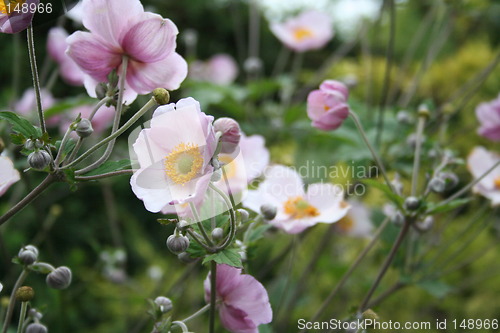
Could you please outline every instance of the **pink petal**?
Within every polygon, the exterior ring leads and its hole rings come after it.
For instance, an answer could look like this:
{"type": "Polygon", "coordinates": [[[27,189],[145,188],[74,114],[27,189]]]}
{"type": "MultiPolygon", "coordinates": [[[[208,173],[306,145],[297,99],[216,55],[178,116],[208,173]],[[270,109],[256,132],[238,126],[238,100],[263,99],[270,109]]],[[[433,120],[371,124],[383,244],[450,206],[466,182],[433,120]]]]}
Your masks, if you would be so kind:
{"type": "Polygon", "coordinates": [[[63,28],[59,27],[55,27],[50,30],[48,35],[47,44],[47,50],[50,56],[56,61],[60,63],[66,56],[65,52],[67,47],[66,40],[68,36],[67,32],[63,28]]]}
{"type": "Polygon", "coordinates": [[[8,157],[4,156],[0,156],[0,173],[1,177],[0,184],[0,197],[7,191],[9,187],[20,179],[20,175],[19,171],[15,169],[12,161],[8,157]]]}
{"type": "Polygon", "coordinates": [[[247,181],[249,182],[261,175],[269,164],[270,158],[270,154],[265,145],[265,138],[259,135],[245,136],[242,132],[240,143],[240,147],[244,162],[247,176],[247,181]]]}
{"type": "Polygon", "coordinates": [[[83,15],[82,19],[84,26],[94,34],[100,37],[104,43],[108,44],[109,47],[119,47],[123,35],[127,32],[130,27],[136,23],[144,12],[143,6],[139,0],[122,0],[118,1],[102,0],[83,0],[82,7],[83,15]]]}
{"type": "Polygon", "coordinates": [[[223,326],[228,330],[233,333],[258,333],[258,328],[247,315],[243,310],[231,306],[223,305],[220,308],[220,319],[223,326]]]}
{"type": "Polygon", "coordinates": [[[68,48],[67,53],[83,71],[99,82],[104,82],[107,80],[107,76],[113,69],[118,67],[121,62],[121,56],[117,51],[110,48],[100,40],[91,34],[86,32],[77,31],[67,38],[68,48]]]}
{"type": "Polygon", "coordinates": [[[177,28],[173,22],[168,19],[164,19],[159,15],[148,13],[143,14],[144,20],[140,21],[130,28],[124,36],[122,43],[123,48],[125,53],[129,54],[134,60],[147,63],[158,62],[171,54],[175,51],[176,43],[176,36],[178,32],[177,28]]]}
{"type": "Polygon", "coordinates": [[[148,63],[142,63],[131,60],[127,72],[127,81],[131,88],[139,94],[148,94],[156,88],[161,87],[171,90],[178,89],[180,85],[187,75],[187,63],[178,53],[173,53],[158,62],[148,63]]]}

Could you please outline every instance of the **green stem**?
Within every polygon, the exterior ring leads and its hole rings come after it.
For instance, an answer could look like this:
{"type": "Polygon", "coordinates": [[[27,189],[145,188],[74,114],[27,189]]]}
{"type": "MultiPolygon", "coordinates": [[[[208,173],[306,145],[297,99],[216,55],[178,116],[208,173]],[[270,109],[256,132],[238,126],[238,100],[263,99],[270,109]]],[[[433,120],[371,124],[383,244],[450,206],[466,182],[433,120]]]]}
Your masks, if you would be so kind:
{"type": "Polygon", "coordinates": [[[221,246],[216,248],[219,251],[225,249],[227,246],[231,244],[234,239],[236,231],[236,219],[234,209],[231,201],[226,194],[221,190],[211,183],[209,185],[212,190],[213,190],[221,196],[225,202],[229,210],[230,214],[230,231],[228,236],[224,242],[221,246]]]}
{"type": "Polygon", "coordinates": [[[382,174],[387,185],[391,190],[394,194],[398,195],[396,190],[394,189],[393,185],[389,179],[384,166],[379,156],[375,150],[370,143],[362,126],[358,116],[354,111],[350,110],[349,113],[355,124],[364,142],[370,151],[376,163],[382,174]]]}
{"type": "Polygon", "coordinates": [[[185,323],[195,318],[204,313],[208,310],[209,310],[211,305],[209,304],[207,304],[196,312],[188,317],[182,320],[181,321],[185,323]]]}
{"type": "Polygon", "coordinates": [[[411,221],[406,220],[391,250],[382,267],[379,272],[375,281],[370,289],[359,307],[358,312],[363,312],[366,308],[379,284],[385,275],[393,260],[397,251],[401,245],[410,228],[411,221]]]}
{"type": "Polygon", "coordinates": [[[69,125],[64,135],[60,145],[59,150],[55,159],[54,162],[56,169],[61,161],[61,160],[65,146],[68,140],[70,135],[73,130],[72,129],[73,123],[69,125]]]}
{"type": "Polygon", "coordinates": [[[40,86],[37,67],[36,62],[35,47],[34,45],[33,28],[31,24],[27,29],[27,36],[29,57],[34,90],[36,99],[36,103],[39,120],[40,126],[42,133],[46,133],[46,128],[44,116],[42,106],[40,91],[40,86]]]}
{"type": "Polygon", "coordinates": [[[210,321],[209,332],[211,333],[215,333],[215,324],[216,302],[216,281],[217,277],[216,275],[217,269],[217,265],[215,261],[211,261],[211,268],[210,277],[211,275],[210,282],[211,286],[210,295],[210,321]]]}
{"type": "Polygon", "coordinates": [[[3,327],[2,329],[2,333],[7,333],[8,328],[12,317],[15,306],[16,299],[15,295],[17,290],[22,284],[28,275],[29,274],[29,270],[25,268],[24,268],[17,280],[14,286],[10,296],[9,303],[6,314],[3,327]]]}
{"type": "Polygon", "coordinates": [[[158,105],[152,97],[142,108],[121,127],[115,132],[92,147],[72,162],[65,166],[64,168],[68,168],[73,166],[81,162],[87,158],[93,153],[100,148],[109,142],[113,140],[122,134],[130,127],[148,111],[152,107],[158,105]]]}
{"type": "Polygon", "coordinates": [[[112,172],[97,175],[89,176],[77,176],[76,175],[75,180],[80,181],[87,181],[98,180],[116,176],[123,175],[129,175],[134,173],[134,170],[128,169],[124,170],[120,170],[112,172]]]}
{"type": "Polygon", "coordinates": [[[24,319],[26,316],[27,309],[28,305],[28,302],[22,302],[21,307],[21,309],[19,319],[18,328],[17,333],[22,333],[23,331],[23,327],[24,319]]]}
{"type": "Polygon", "coordinates": [[[426,116],[421,115],[418,120],[416,136],[416,143],[414,158],[413,170],[411,188],[411,195],[416,196],[417,189],[418,183],[418,178],[420,166],[421,148],[421,144],[423,136],[424,126],[425,128],[426,116]]]}
{"type": "MultiPolygon", "coordinates": [[[[336,286],[330,293],[317,311],[312,318],[310,322],[315,322],[326,309],[338,292],[344,285],[352,274],[356,269],[365,257],[374,246],[389,223],[391,219],[386,218],[378,228],[374,235],[373,239],[370,242],[358,256],[354,262],[343,276],[336,286]]],[[[305,332],[304,329],[301,333],[305,332]]]]}
{"type": "Polygon", "coordinates": [[[190,229],[186,229],[186,231],[193,239],[194,240],[204,248],[207,252],[212,253],[214,252],[214,249],[203,242],[203,240],[194,232],[190,229]]]}
{"type": "Polygon", "coordinates": [[[191,210],[193,214],[194,220],[195,220],[198,227],[202,236],[206,242],[209,247],[213,247],[214,244],[206,232],[206,231],[202,223],[196,207],[192,202],[188,202],[191,210]]]}

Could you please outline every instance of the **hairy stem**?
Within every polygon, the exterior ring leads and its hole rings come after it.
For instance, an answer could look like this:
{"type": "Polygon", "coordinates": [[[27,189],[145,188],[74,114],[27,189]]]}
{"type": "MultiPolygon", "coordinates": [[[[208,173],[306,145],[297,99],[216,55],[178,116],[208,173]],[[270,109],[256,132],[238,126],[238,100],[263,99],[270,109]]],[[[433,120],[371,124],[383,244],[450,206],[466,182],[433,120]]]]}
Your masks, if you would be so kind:
{"type": "Polygon", "coordinates": [[[33,28],[31,23],[27,30],[27,36],[30,65],[33,82],[33,84],[36,100],[36,104],[37,110],[40,126],[42,133],[46,133],[46,128],[44,116],[42,106],[40,90],[40,85],[36,61],[35,48],[34,43],[33,28]]]}

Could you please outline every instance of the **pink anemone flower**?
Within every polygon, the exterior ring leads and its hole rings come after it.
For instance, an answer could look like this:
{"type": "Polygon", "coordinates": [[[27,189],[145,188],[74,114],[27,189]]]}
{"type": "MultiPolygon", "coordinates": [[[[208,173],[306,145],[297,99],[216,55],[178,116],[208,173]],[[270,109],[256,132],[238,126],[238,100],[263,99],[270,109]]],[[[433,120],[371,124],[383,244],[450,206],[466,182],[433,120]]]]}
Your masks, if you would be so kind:
{"type": "Polygon", "coordinates": [[[334,130],[341,126],[343,122],[349,115],[349,107],[347,103],[347,100],[349,92],[347,87],[341,82],[332,80],[325,80],[320,86],[320,90],[315,90],[309,93],[307,101],[307,112],[309,117],[312,121],[312,126],[325,131],[334,130]]]}
{"type": "MultiPolygon", "coordinates": [[[[467,159],[467,165],[469,170],[476,179],[480,177],[497,163],[500,162],[500,155],[489,151],[482,147],[475,147],[469,155],[467,159]]],[[[498,166],[473,187],[473,191],[491,200],[492,207],[500,205],[500,166],[498,166]]]]}
{"type": "Polygon", "coordinates": [[[86,74],[84,83],[90,96],[95,97],[95,87],[100,82],[105,82],[109,73],[115,68],[120,74],[123,57],[128,57],[128,63],[125,84],[124,100],[127,105],[133,102],[138,94],[146,94],[158,87],[163,87],[169,90],[176,90],[187,75],[187,63],[179,54],[175,52],[178,29],[171,20],[163,18],[159,15],[145,11],[139,0],[83,0],[82,4],[83,18],[83,24],[90,32],[77,31],[68,37],[68,54],[86,74]]]}
{"type": "Polygon", "coordinates": [[[20,175],[19,171],[15,169],[12,161],[8,157],[0,155],[0,197],[7,191],[9,187],[20,179],[20,175]]]}
{"type": "Polygon", "coordinates": [[[248,195],[243,201],[244,206],[259,213],[261,205],[267,204],[274,205],[277,209],[277,215],[270,223],[288,233],[293,234],[299,233],[306,229],[319,223],[327,223],[329,224],[337,222],[346,215],[351,206],[343,200],[343,191],[332,184],[322,183],[312,184],[308,186],[307,193],[304,189],[304,184],[299,174],[292,169],[287,167],[278,165],[269,167],[265,174],[266,178],[259,186],[257,190],[248,191],[248,195]]]}
{"type": "Polygon", "coordinates": [[[476,115],[481,124],[480,128],[478,130],[478,134],[488,139],[496,142],[500,141],[500,94],[497,99],[479,104],[475,111],[476,111],[476,115]]]}
{"type": "Polygon", "coordinates": [[[186,98],[170,104],[158,107],[154,113],[149,128],[142,129],[132,148],[137,156],[140,167],[133,175],[130,181],[132,189],[136,196],[143,201],[147,210],[153,212],[175,212],[174,208],[179,207],[178,214],[189,210],[188,203],[198,204],[202,201],[208,187],[213,171],[211,161],[217,145],[215,134],[212,123],[214,118],[201,112],[199,103],[192,98],[186,98]]]}
{"type": "Polygon", "coordinates": [[[303,52],[316,49],[319,49],[326,45],[332,38],[334,34],[333,24],[330,16],[321,12],[312,10],[305,12],[282,23],[275,23],[271,24],[271,30],[278,39],[289,48],[298,52],[303,52]]]}
{"type": "MultiPolygon", "coordinates": [[[[272,311],[267,292],[262,284],[250,275],[241,273],[241,269],[226,265],[221,264],[217,265],[216,282],[216,294],[220,318],[223,326],[230,331],[234,333],[259,333],[258,325],[265,324],[272,322],[272,311]]],[[[205,296],[207,304],[211,299],[210,273],[204,282],[205,296]]]]}

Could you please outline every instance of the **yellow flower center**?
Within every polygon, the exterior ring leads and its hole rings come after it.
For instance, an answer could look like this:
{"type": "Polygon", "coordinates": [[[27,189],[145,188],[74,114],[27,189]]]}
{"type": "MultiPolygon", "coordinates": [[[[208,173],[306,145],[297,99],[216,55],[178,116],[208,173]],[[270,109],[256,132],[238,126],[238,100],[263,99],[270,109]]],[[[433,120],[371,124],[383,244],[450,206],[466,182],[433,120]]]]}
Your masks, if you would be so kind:
{"type": "MultiPolygon", "coordinates": [[[[349,214],[347,214],[340,220],[337,223],[338,228],[343,232],[349,232],[353,227],[355,222],[349,214]]],[[[341,209],[342,208],[345,208],[348,204],[344,201],[343,200],[340,204],[341,209]]]]}
{"type": "Polygon", "coordinates": [[[496,177],[494,180],[494,184],[497,189],[500,189],[500,176],[496,177]]]}
{"type": "Polygon", "coordinates": [[[300,42],[301,41],[308,38],[313,37],[313,32],[309,29],[302,27],[298,27],[300,28],[295,29],[293,34],[295,39],[296,40],[300,42]]]}
{"type": "Polygon", "coordinates": [[[25,3],[25,0],[11,0],[8,2],[5,0],[0,0],[0,13],[3,14],[7,14],[9,15],[16,11],[20,11],[21,10],[20,6],[24,3],[25,3]]]}
{"type": "Polygon", "coordinates": [[[231,179],[236,176],[237,171],[237,167],[235,162],[233,158],[229,155],[228,155],[223,154],[219,155],[219,160],[223,165],[223,169],[227,178],[227,179],[231,179]]]}
{"type": "Polygon", "coordinates": [[[183,185],[193,179],[198,174],[202,167],[203,163],[203,158],[200,152],[198,145],[190,143],[180,143],[165,157],[164,165],[167,176],[175,183],[183,185]]]}
{"type": "Polygon", "coordinates": [[[290,199],[286,201],[284,205],[284,209],[285,213],[291,216],[292,218],[297,219],[310,217],[314,217],[320,215],[320,214],[317,208],[311,205],[301,197],[297,196],[290,199]]]}

